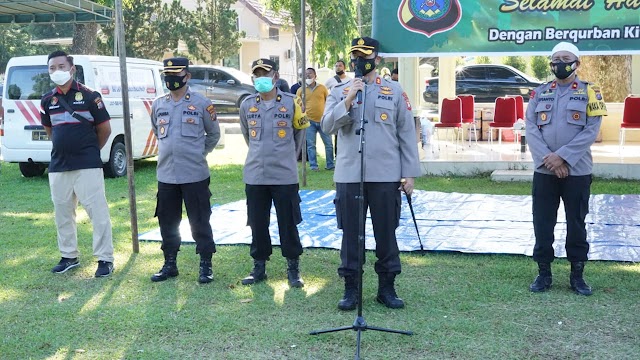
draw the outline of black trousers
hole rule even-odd
[[[557,220],[557,213],[561,198],[564,203],[567,226],[566,248],[567,258],[570,262],[586,261],[589,249],[589,245],[586,238],[586,232],[585,219],[589,209],[590,186],[592,181],[592,175],[578,176],[571,176],[561,179],[554,175],[550,175],[534,172],[532,191],[533,217],[534,232],[536,239],[533,254],[533,260],[537,262],[549,263],[554,260],[554,230]]]
[[[273,202],[276,211],[282,255],[290,259],[298,259],[303,251],[298,232],[297,226],[302,220],[300,208],[299,184],[283,185],[252,185],[246,184],[245,189],[247,204],[247,225],[251,227],[252,235],[252,242],[250,248],[250,255],[256,260],[268,260],[272,252],[271,239],[269,231],[271,208]]]
[[[376,245],[376,254],[377,260],[374,266],[376,273],[390,273],[397,274],[401,273],[401,265],[395,231],[399,224],[401,205],[401,195],[399,190],[400,182],[391,183],[364,183],[364,213],[359,216],[365,217],[368,207],[370,211]],[[359,206],[358,198],[360,191],[360,183],[336,183],[336,196],[334,201],[336,209],[337,226],[343,230],[341,253],[341,264],[338,270],[340,276],[348,276],[357,275],[358,266]]]
[[[211,194],[209,189],[210,177],[199,182],[184,184],[171,184],[158,182],[158,188],[156,214],[159,223],[162,240],[162,252],[178,252],[181,242],[179,227],[182,217],[182,204],[184,200],[192,236],[196,243],[196,254],[216,253],[210,222],[211,212],[210,198]]]

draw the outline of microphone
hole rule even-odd
[[[362,79],[363,77],[362,71],[359,66],[356,65],[355,69],[354,70],[355,74],[355,78],[357,78]],[[362,90],[359,90],[357,93],[357,104],[362,104]]]

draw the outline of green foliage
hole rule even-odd
[[[128,57],[133,57],[155,59],[161,59],[165,51],[176,52],[180,35],[184,33],[185,26],[184,17],[185,11],[179,0],[173,0],[170,4],[164,3],[160,0],[148,0],[144,1],[126,0],[123,5],[126,51]],[[99,39],[98,48],[100,53],[106,55],[113,55],[114,43],[114,23],[102,27],[103,36]]]
[[[506,56],[503,62],[506,66],[507,65],[511,66],[523,72],[526,72],[527,66],[527,64],[523,56]]]
[[[10,58],[18,56],[25,56],[38,54],[44,52],[43,47],[39,46],[30,45],[29,41],[31,38],[28,27],[14,24],[9,24],[7,25],[0,25],[0,74],[4,73],[7,64]]]
[[[360,2],[360,8],[361,26],[359,30],[360,36],[366,37],[370,37],[372,33],[372,20],[373,0],[355,0]]]
[[[346,57],[351,40],[357,36],[356,27],[356,10],[352,0],[307,0],[307,31],[311,30],[313,21],[318,24],[313,45],[313,53],[307,62],[318,62],[320,66],[333,63],[336,59]],[[300,0],[270,0],[266,2],[270,8],[276,11],[286,10],[290,13],[290,21],[294,26],[300,44],[302,39],[298,31],[301,25],[300,6]],[[301,56],[298,48],[297,50],[297,56]]]
[[[198,0],[196,12],[187,12],[184,22],[186,29],[182,40],[186,42],[189,52],[193,57],[207,62],[212,64],[226,57],[237,54],[241,44],[239,40],[245,35],[237,30],[237,14],[234,10],[230,9],[230,5],[236,2],[233,0]]]
[[[491,64],[491,61],[489,57],[487,56],[477,56],[476,59],[476,63],[479,64]]]
[[[535,77],[539,79],[543,80],[550,74],[549,63],[550,60],[548,56],[532,56],[531,59],[530,67]]]

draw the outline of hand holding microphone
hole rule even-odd
[[[362,71],[361,66],[356,66],[355,69],[355,77],[356,79],[360,79],[360,85],[362,85],[362,81],[363,75]],[[362,86],[357,92],[357,102],[358,104],[362,104]]]

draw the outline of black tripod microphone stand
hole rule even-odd
[[[360,128],[355,132],[360,136],[359,154],[360,152],[360,170],[361,174],[360,178],[358,202],[359,206],[359,212],[358,259],[358,283],[357,306],[357,315],[353,324],[354,325],[322,330],[311,331],[309,335],[316,335],[347,330],[352,330],[357,332],[355,360],[360,360],[361,338],[362,331],[371,330],[408,335],[413,335],[413,332],[376,327],[367,324],[363,315],[362,306],[363,302],[362,298],[363,288],[363,268],[365,252],[365,233],[366,211],[364,207],[364,196],[365,144],[365,125],[367,122],[365,115],[366,83],[363,95],[358,97],[358,103],[361,108]]]

